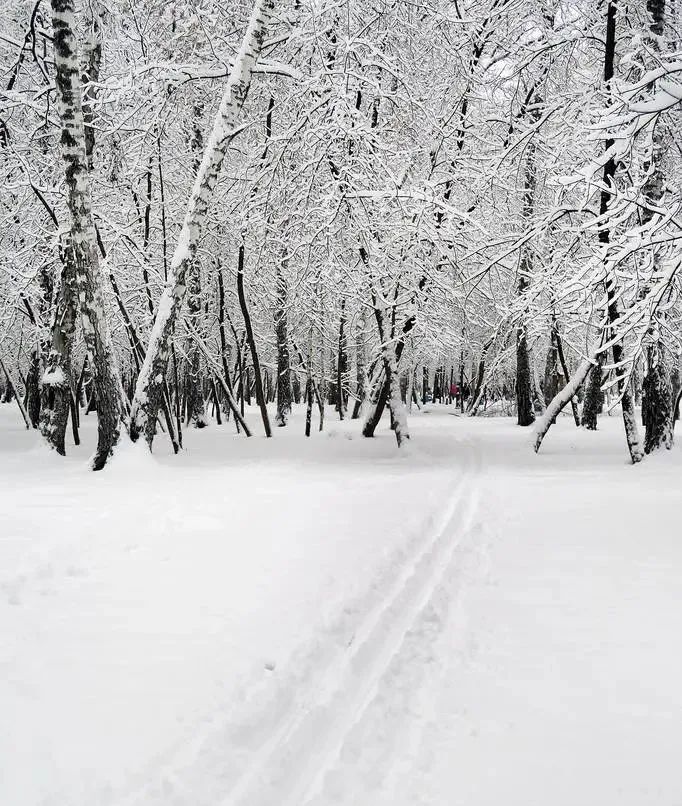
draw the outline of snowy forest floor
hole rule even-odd
[[[84,465],[93,441],[94,418],[85,418],[85,445],[63,460],[41,448],[35,433],[23,431],[15,407],[1,406],[0,428],[0,803],[10,806],[329,806],[336,803],[357,806],[679,806],[682,802],[679,756],[682,739],[682,448],[630,467],[619,416],[602,417],[598,433],[578,431],[563,417],[536,457],[530,448],[531,433],[507,418],[466,419],[439,407],[412,417],[410,455],[400,455],[385,425],[373,441],[360,438],[358,423],[328,422],[328,431],[304,440],[300,413],[271,439],[235,437],[232,425],[185,433],[186,452],[170,457],[161,434],[155,456],[125,445],[109,469],[94,475]]]

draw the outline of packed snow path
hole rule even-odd
[[[566,417],[552,431],[539,457],[529,450],[529,434],[506,419],[471,421],[439,411],[413,418],[411,456],[399,456],[387,430],[374,440],[360,440],[352,422],[305,442],[289,428],[270,441],[235,439],[226,428],[188,435],[190,450],[176,459],[124,452],[105,477],[86,472],[82,459],[46,457],[37,473],[32,439],[3,408],[2,488],[14,494],[4,500],[0,523],[0,802],[20,806],[318,806],[469,806],[680,805],[682,796],[676,761],[682,737],[681,449],[630,468],[618,418],[605,418],[598,434],[577,433]]]

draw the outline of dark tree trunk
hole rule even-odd
[[[558,350],[556,342],[554,326],[552,327],[550,335],[550,343],[547,354],[545,368],[542,391],[545,403],[545,406],[549,404],[558,392],[560,387],[559,376],[559,367]]]
[[[26,378],[26,407],[32,427],[38,428],[40,420],[41,399],[40,392],[40,383],[41,367],[40,352],[37,345],[32,351],[30,363]]]
[[[643,396],[642,411],[645,429],[644,450],[647,454],[661,448],[671,449],[673,443],[674,425],[674,403],[672,386],[664,349],[660,339],[658,326],[651,326],[648,332],[649,343],[646,353],[647,373],[643,382]],[[660,127],[656,127],[652,134],[648,177],[642,191],[648,204],[654,207],[660,206],[664,193],[664,178],[661,168],[661,157],[663,149],[663,137]],[[648,39],[648,44],[654,52],[660,51],[659,38],[663,36],[665,25],[665,0],[647,0],[647,8],[651,15],[651,35]],[[654,214],[648,206],[642,210],[642,223],[650,222]],[[652,254],[654,268],[658,268],[659,260],[658,253],[654,250]]]
[[[612,347],[613,361],[619,376],[618,389],[621,399],[624,428],[629,451],[633,464],[641,461],[643,455],[640,443],[634,409],[634,403],[630,387],[622,375],[624,354],[622,341],[618,341]],[[617,6],[613,0],[609,0],[607,8],[604,71],[604,80],[606,87],[610,90],[614,72],[616,33],[616,22]],[[600,221],[607,219],[612,187],[615,181],[616,163],[612,156],[604,165],[602,180],[603,189],[600,195]],[[614,325],[620,317],[620,309],[617,290],[614,277],[609,274],[606,279],[607,314],[610,324]],[[606,254],[610,241],[610,231],[608,223],[600,226],[598,237]],[[605,146],[607,152],[613,145],[613,139],[606,139]]]
[[[673,442],[674,412],[674,403],[672,385],[662,346],[659,341],[647,349],[648,370],[643,382],[642,411],[645,429],[644,451],[648,454],[660,448],[671,449]]]
[[[346,320],[345,309],[346,299],[342,297],[339,331],[337,362],[337,409],[341,420],[345,418],[346,404],[344,390],[348,368],[348,364],[347,341],[345,331]]]
[[[516,361],[516,386],[517,420],[519,426],[531,426],[535,420],[534,412],[530,361],[525,328],[520,326],[517,330]]]
[[[483,345],[478,366],[473,394],[471,395],[468,407],[468,411],[473,413],[474,407],[481,393],[485,370],[485,364],[488,352],[493,343],[493,339],[490,339]]]
[[[260,366],[249,312],[244,291],[244,281],[243,277],[244,263],[244,248],[243,244],[239,246],[238,260],[237,283],[238,296],[246,330],[247,338],[251,355],[255,381],[255,389],[256,399],[259,406],[266,436],[270,438],[272,434],[263,390]]]
[[[379,403],[383,402],[381,406],[377,405],[372,413],[377,420],[372,419],[372,426],[371,433],[367,433],[367,426],[370,421],[366,421],[363,436],[372,436],[384,407],[388,402],[391,419],[391,427],[394,431],[397,443],[399,447],[410,438],[404,405],[401,397],[398,364],[399,357],[398,350],[388,343],[384,312],[379,306],[378,297],[373,293],[373,302],[381,349],[385,380],[381,388]],[[403,342],[398,343],[402,346]]]
[[[556,345],[558,356],[564,379],[564,384],[568,383],[570,379],[570,375],[563,348],[563,344],[556,321],[554,321],[553,333]],[[570,400],[573,416],[576,427],[580,427],[580,418],[575,393]]]
[[[365,333],[366,320],[365,319],[365,310],[363,306],[360,311],[356,331],[356,399],[352,414],[352,419],[358,419],[362,411],[367,393],[366,360]]]
[[[588,430],[597,430],[598,422],[598,416],[601,412],[603,408],[604,396],[602,389],[603,377],[603,366],[605,358],[605,353],[600,353],[596,363],[590,371],[587,386],[582,412],[581,421],[581,425]]]

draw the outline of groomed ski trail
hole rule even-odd
[[[352,746],[357,732],[379,730],[386,714],[381,701],[389,702],[404,676],[411,682],[433,669],[434,647],[447,623],[446,613],[456,593],[458,550],[466,539],[474,534],[473,524],[477,507],[480,461],[476,445],[466,446],[467,461],[438,526],[419,552],[406,565],[382,602],[368,613],[357,629],[345,653],[324,672],[322,679],[303,709],[291,715],[263,747],[220,806],[299,806],[326,803],[323,794],[327,783],[333,788],[333,771],[339,760]],[[413,726],[402,721],[401,730],[413,731],[420,722],[418,714],[412,712]],[[404,691],[411,696],[420,692],[409,684]],[[351,777],[359,771],[349,770]]]

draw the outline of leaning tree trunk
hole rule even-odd
[[[237,284],[238,297],[244,321],[249,348],[251,355],[254,377],[254,384],[257,403],[260,409],[265,433],[268,438],[272,435],[262,381],[261,370],[251,320],[244,289],[244,248],[243,244],[239,246],[238,259]]]
[[[195,255],[227,148],[230,142],[251,81],[252,72],[260,54],[276,0],[256,0],[247,29],[236,57],[207,143],[169,269],[169,279],[160,300],[145,359],[138,380],[131,410],[131,438],[136,441],[143,432],[150,447],[154,437],[156,418],[162,402],[163,386],[168,360],[171,334],[185,297],[187,272]]]
[[[122,391],[106,317],[98,257],[87,164],[84,120],[81,97],[81,86],[74,5],[74,0],[51,0],[52,9],[58,109],[62,127],[61,152],[65,167],[67,198],[71,219],[71,240],[85,344],[91,361],[98,406],[98,444],[92,463],[93,469],[98,470],[104,466],[119,439],[121,423]]]
[[[5,393],[2,402],[5,403],[9,403],[13,399],[15,400],[19,408],[27,429],[30,429],[31,425],[28,415],[19,395],[9,372],[0,355],[0,368],[5,376],[6,382]]]
[[[537,424],[534,442],[534,451],[538,452],[547,433],[558,415],[574,396],[586,378],[595,359],[594,353],[582,362],[562,390],[560,390],[549,404]]]

